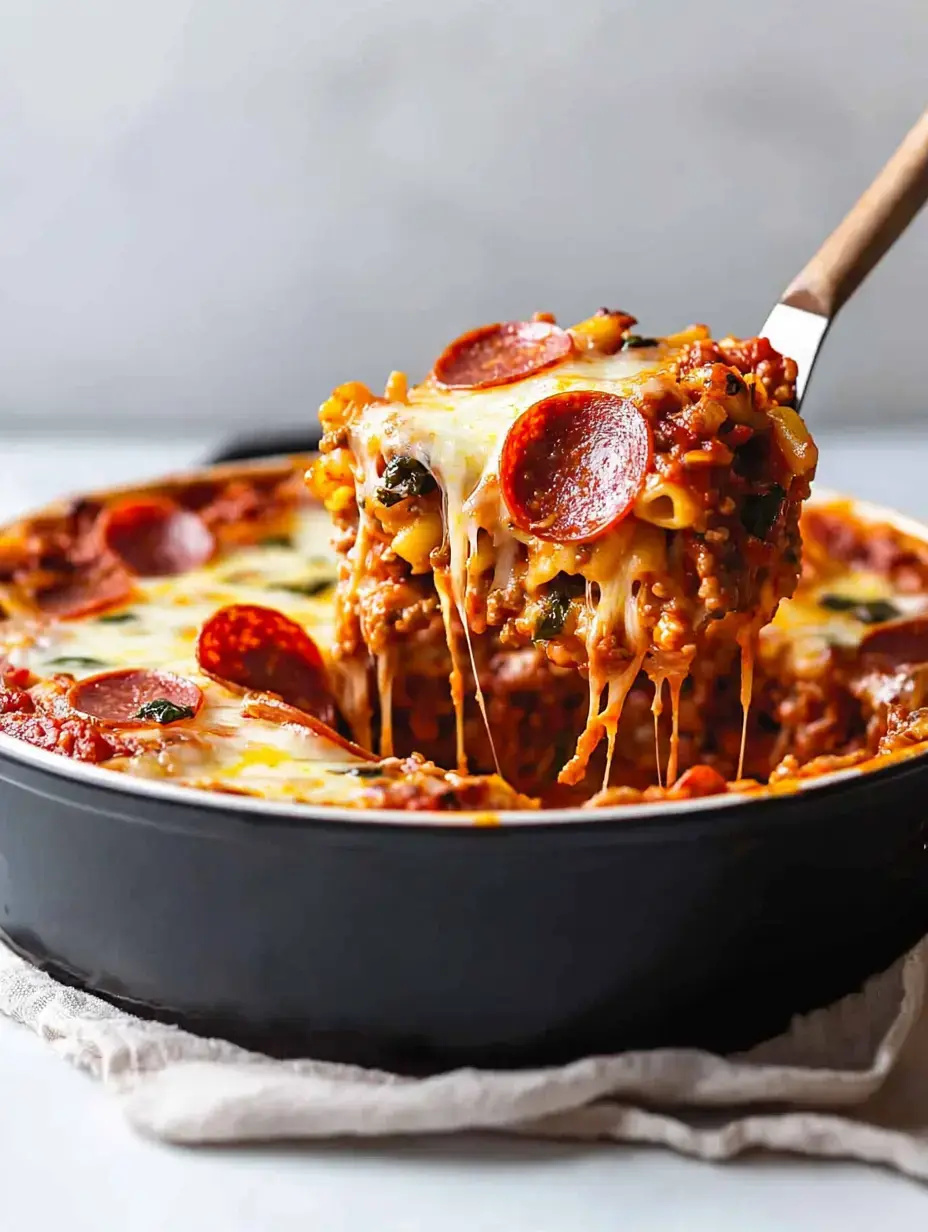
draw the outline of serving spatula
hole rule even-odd
[[[911,222],[928,199],[928,113],[927,109],[865,192],[787,288],[759,331],[780,353],[794,359],[798,366],[796,402],[797,409],[806,391],[813,367],[829,328],[843,305]]]

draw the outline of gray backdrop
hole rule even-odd
[[[778,293],[875,172],[928,101],[928,3],[924,0],[641,0],[76,0],[0,0],[0,424],[24,427],[77,423],[127,432],[305,421],[332,384],[353,376],[379,383],[393,366],[421,374],[446,340],[475,323],[549,309],[568,322],[603,304],[635,311],[644,329],[666,332],[698,319],[721,331],[754,332]],[[928,215],[920,220],[842,316],[812,387],[809,415],[867,424],[928,414]]]

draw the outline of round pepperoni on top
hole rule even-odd
[[[125,603],[132,592],[132,578],[122,565],[110,559],[100,563],[81,567],[64,580],[36,593],[35,602],[40,611],[46,616],[61,620],[75,619]]]
[[[435,381],[448,389],[479,389],[511,383],[540,371],[566,358],[573,350],[573,342],[568,332],[547,321],[536,320],[529,322],[504,322],[479,327],[462,335],[448,346],[435,363],[432,374]]]
[[[891,670],[896,668],[928,663],[928,616],[914,616],[885,623],[869,630],[862,638],[859,649],[863,658]]]
[[[593,540],[619,523],[629,512],[639,494],[653,459],[652,433],[647,419],[630,399],[598,391],[566,391],[537,402],[516,420],[505,439],[500,462],[500,487],[512,519],[521,530],[555,542],[584,542]]]
[[[288,704],[317,717],[331,725],[336,721],[336,710],[322,656],[315,642],[301,626],[277,610],[258,605],[232,604],[219,610],[205,622],[200,631],[196,651],[198,664],[205,674],[225,685],[241,690],[275,694]]]
[[[195,716],[203,702],[203,693],[193,681],[170,672],[150,669],[119,669],[88,677],[78,682],[69,690],[68,701],[73,709],[105,723],[116,724],[167,724]]]
[[[314,715],[290,705],[276,697],[260,693],[247,693],[242,704],[242,713],[246,716],[273,723],[293,725],[310,730],[313,734],[366,762],[379,762],[379,758],[353,741],[343,736],[334,728]]]
[[[167,497],[131,497],[108,506],[99,517],[98,532],[102,544],[136,574],[143,577],[177,575],[201,566],[213,556],[216,546],[215,537],[198,514],[182,508]]]

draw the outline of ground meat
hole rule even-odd
[[[20,713],[0,712],[0,731],[32,745],[77,760],[93,763],[98,763],[117,756],[129,755],[133,750],[132,746],[118,737],[106,734],[92,721],[78,717],[63,719],[40,713]]]
[[[798,371],[796,363],[777,352],[766,338],[755,337],[748,339],[725,338],[718,341],[700,340],[686,348],[679,362],[679,372],[684,374],[711,364],[722,363],[735,368],[744,375],[753,373],[763,386],[768,397],[782,405],[791,406],[795,400],[795,388]]]
[[[33,713],[35,709],[35,704],[30,694],[21,689],[13,687],[0,688],[0,716],[15,713]]]
[[[900,707],[892,707],[887,716],[886,731],[879,743],[878,750],[879,754],[891,753],[928,740],[928,708],[922,707],[910,713]]]
[[[495,775],[480,777],[444,771],[416,754],[404,759],[392,758],[382,763],[385,782],[372,782],[371,792],[372,806],[412,811],[503,810],[522,810],[537,807],[537,802],[517,792],[502,779]]]
[[[583,807],[589,808],[612,807],[637,803],[682,800],[722,794],[729,790],[726,781],[713,767],[705,765],[694,765],[688,770],[670,787],[652,786],[641,791],[627,787],[608,788],[591,797]]]
[[[76,713],[67,701],[67,693],[74,680],[69,676],[58,676],[38,683],[31,691],[5,686],[0,689],[0,731],[34,746],[77,760],[96,763],[115,757],[131,755],[136,749],[136,742],[110,731],[93,719]]]

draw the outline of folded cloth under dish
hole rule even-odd
[[[279,1061],[124,1013],[97,997],[58,983],[0,945],[0,1013],[29,1026],[60,1054],[101,1080],[119,1099],[130,1122],[142,1132],[178,1143],[211,1143],[303,1138],[438,1133],[485,1129],[528,1136],[659,1144],[687,1155],[720,1161],[757,1148],[878,1163],[928,1182],[928,938],[857,994],[793,1022],[787,1033],[741,1055],[723,1058],[691,1050],[661,1050],[582,1059],[562,1068],[517,1072],[460,1070],[422,1080],[310,1060]]]

